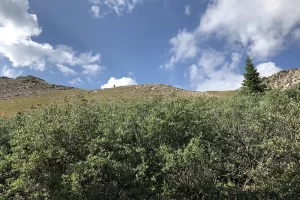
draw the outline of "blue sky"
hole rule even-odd
[[[1,0],[0,5],[0,76],[15,77],[21,75],[34,75],[53,83],[89,89],[135,84],[158,83],[169,84],[191,90],[231,90],[240,87],[243,77],[245,56],[250,55],[255,65],[262,76],[269,76],[281,70],[300,67],[299,61],[300,39],[300,0],[290,0],[288,5],[285,0],[182,0],[46,0]]]

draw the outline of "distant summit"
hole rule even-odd
[[[49,92],[57,90],[72,90],[77,88],[59,85],[51,84],[40,78],[33,76],[29,75],[27,76],[20,76],[16,78],[0,77],[0,99],[7,99],[12,98],[18,96],[22,96],[37,95],[41,93]],[[144,93],[155,94],[179,93],[193,95],[198,95],[204,93],[188,91],[170,86],[171,85],[155,84],[146,84],[142,85],[128,86],[112,88],[111,90],[107,90],[107,92],[114,92],[115,90],[119,90],[120,94],[123,93],[135,95]],[[294,69],[286,70],[278,72],[269,77],[263,78],[263,82],[270,88],[284,89],[294,85],[300,84],[300,68],[296,68]],[[213,92],[206,92],[207,94],[211,94]]]
[[[55,90],[66,90],[75,89],[72,87],[70,87],[52,84],[48,83],[44,80],[34,76],[28,75],[30,76],[20,76],[14,79],[12,78],[4,77],[0,77],[0,99],[5,99],[14,97],[19,96],[25,96],[42,93],[43,92],[47,92]]]

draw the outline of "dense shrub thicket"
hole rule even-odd
[[[165,99],[161,98],[136,102],[125,102],[121,104],[112,104],[88,101],[81,97],[76,105],[70,104],[62,108],[53,107],[30,113],[21,113],[12,119],[0,119],[0,199],[110,199],[300,199],[300,94],[299,89],[295,88],[284,92],[274,91],[261,95],[244,96],[240,95],[228,98],[202,98],[186,100],[182,99]]]

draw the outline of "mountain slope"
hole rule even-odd
[[[39,78],[32,76],[20,76],[15,79],[6,77],[0,77],[0,99],[7,99],[12,98],[18,96],[27,96],[31,95],[36,94],[58,90],[66,90],[75,89],[72,87],[62,86],[60,85],[50,84],[43,80]]]
[[[273,88],[284,89],[297,84],[300,84],[300,68],[294,68],[296,69],[285,70],[278,72],[267,78],[265,78],[265,83],[269,88]]]
[[[35,109],[39,107],[46,107],[52,104],[58,105],[62,105],[66,103],[66,101],[71,102],[75,101],[80,94],[84,94],[86,99],[92,99],[98,101],[103,101],[115,103],[121,102],[124,100],[134,101],[138,100],[142,100],[146,98],[152,98],[160,96],[162,97],[181,98],[190,98],[200,96],[230,96],[234,91],[218,92],[202,92],[190,91],[163,84],[147,84],[127,86],[123,86],[107,89],[86,90],[58,85],[50,84],[39,78],[31,76],[27,76],[25,77],[19,77],[15,79],[12,79],[4,77],[0,77],[0,115],[2,112],[6,116],[11,116],[22,110]]]

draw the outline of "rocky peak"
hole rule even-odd
[[[55,90],[64,90],[75,89],[72,87],[70,87],[52,84],[47,83],[46,81],[37,77],[28,75],[30,76],[20,76],[14,79],[12,78],[4,77],[0,77],[0,99],[4,99],[11,98],[17,96],[25,96],[47,92]]]
[[[293,69],[280,71],[267,78],[265,78],[265,82],[268,87],[273,88],[280,88],[284,89],[297,84],[300,84],[300,68],[295,68]]]

